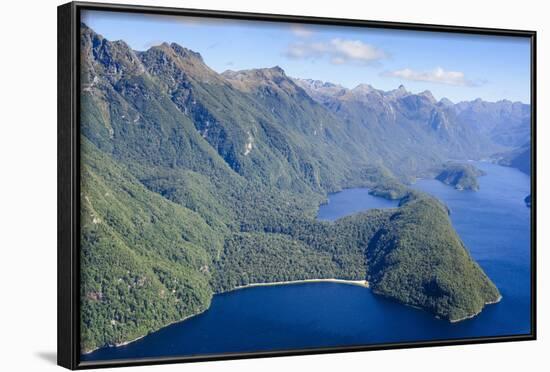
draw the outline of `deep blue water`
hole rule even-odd
[[[369,209],[380,208],[386,208],[397,207],[399,201],[395,200],[390,200],[370,195],[368,188],[351,188],[340,192],[329,194],[329,199],[327,204],[323,204],[319,209],[317,217],[320,220],[332,221],[345,216],[351,214]]]
[[[442,199],[450,208],[453,224],[475,258],[501,291],[503,299],[500,303],[488,306],[475,318],[453,324],[435,318],[428,313],[399,304],[374,295],[370,290],[357,286],[329,283],[315,283],[249,288],[214,296],[211,306],[206,312],[182,322],[164,328],[124,347],[102,349],[83,357],[82,360],[100,360],[259,351],[373,344],[471,337],[524,334],[530,332],[530,241],[530,211],[522,201],[529,192],[529,177],[514,169],[485,163],[477,163],[489,174],[479,179],[481,188],[478,192],[458,191],[435,180],[419,180],[414,187]],[[321,207],[318,218],[332,220],[357,211],[357,205],[361,205],[363,209],[395,206],[390,203],[368,195],[365,190],[350,189],[330,196],[330,203]]]

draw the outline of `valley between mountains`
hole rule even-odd
[[[217,73],[206,65],[200,54],[176,44],[161,44],[144,51],[134,51],[123,41],[109,41],[82,23],[81,28],[81,351],[88,352],[107,345],[123,344],[209,308],[212,295],[250,284],[315,279],[367,280],[373,293],[422,309],[448,321],[458,321],[479,313],[485,305],[501,300],[499,290],[472,257],[451,224],[447,207],[435,198],[407,186],[418,177],[434,177],[459,189],[476,190],[481,173],[467,160],[491,159],[530,173],[530,106],[521,103],[473,101],[453,103],[446,99],[436,100],[429,91],[414,95],[403,87],[384,92],[365,84],[349,89],[332,83],[292,78],[279,67]],[[400,201],[397,208],[368,210],[330,222],[316,220],[317,210],[329,193],[352,187],[368,187],[373,195]]]

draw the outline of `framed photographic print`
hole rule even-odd
[[[58,362],[69,369],[505,341],[536,339],[535,274],[535,127],[536,99],[535,32],[492,29],[90,3],[71,3],[58,7],[58,299]]]

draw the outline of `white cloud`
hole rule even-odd
[[[328,57],[330,62],[334,64],[343,64],[348,62],[371,63],[387,57],[386,53],[372,45],[363,42],[359,40],[352,40],[335,38],[327,42],[305,42],[301,41],[289,45],[285,54],[290,58],[301,59],[318,59]]]
[[[314,32],[311,29],[299,24],[295,24],[290,26],[291,31],[294,35],[299,37],[302,38],[308,38],[312,36]]]
[[[389,71],[382,74],[384,76],[397,78],[412,81],[436,83],[457,86],[478,86],[482,84],[482,81],[473,81],[466,78],[464,73],[459,71],[448,71],[440,67],[438,67],[430,71],[419,71],[408,68],[406,68],[399,70]]]

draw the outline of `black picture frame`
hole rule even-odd
[[[536,217],[537,205],[536,180],[536,32],[532,31],[439,25],[298,16],[159,7],[80,2],[71,2],[58,7],[58,207],[58,317],[57,352],[58,364],[69,369],[80,369],[207,361],[282,356],[423,347],[532,340],[536,340]],[[321,348],[266,352],[234,353],[193,357],[173,357],[117,361],[81,362],[79,344],[80,336],[79,241],[80,191],[79,96],[80,46],[79,31],[80,14],[82,10],[95,10],[134,13],[192,16],[244,20],[289,22],[322,25],[333,25],[450,33],[502,36],[511,36],[529,38],[531,43],[531,159],[532,164],[531,187],[532,202],[531,207],[531,330],[529,334],[521,335],[471,338],[456,340],[442,340],[423,342],[408,342],[374,345]]]

